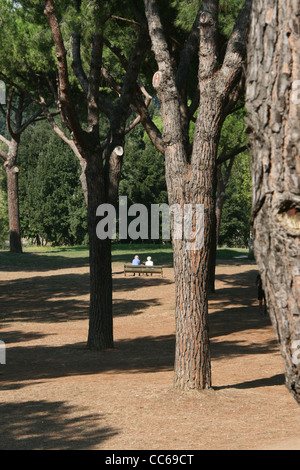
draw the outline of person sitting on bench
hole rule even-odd
[[[153,266],[153,260],[152,262],[150,255],[149,257],[148,255],[147,260],[145,264],[145,266]]]
[[[132,265],[140,265],[141,263],[141,262],[138,255],[135,255],[135,256],[132,262]]]

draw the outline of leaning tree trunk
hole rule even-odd
[[[18,144],[16,141],[12,141],[9,146],[8,157],[5,163],[5,166],[7,178],[8,209],[9,221],[10,252],[18,253],[22,253],[21,233],[20,226],[19,206],[18,187],[18,176],[19,170],[15,163],[18,149]]]
[[[247,99],[247,108],[249,116],[249,127],[252,132],[251,141],[253,153],[252,173],[253,185],[253,226],[255,255],[260,270],[265,291],[268,309],[279,343],[284,362],[286,375],[286,385],[300,404],[300,265],[299,261],[300,245],[300,183],[299,179],[300,161],[300,45],[299,28],[300,6],[299,0],[257,0],[254,4],[248,50]]]

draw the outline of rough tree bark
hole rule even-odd
[[[251,19],[251,29],[248,48],[247,101],[248,120],[253,156],[252,170],[253,190],[253,226],[255,255],[263,281],[268,309],[279,343],[285,366],[287,387],[300,404],[300,267],[299,259],[300,247],[300,157],[300,36],[299,32],[300,4],[299,0],[257,0],[254,4]]]
[[[176,301],[176,349],[174,379],[174,387],[182,389],[205,389],[211,387],[211,374],[208,321],[207,286],[211,236],[215,214],[215,190],[217,153],[220,134],[227,110],[236,102],[233,97],[240,81],[245,53],[251,1],[246,1],[227,46],[224,61],[220,63],[218,45],[218,1],[204,1],[199,11],[189,38],[181,55],[181,60],[176,71],[160,18],[158,6],[154,0],[144,0],[146,15],[153,49],[160,74],[156,83],[157,93],[161,103],[161,111],[163,123],[163,137],[167,186],[168,190],[169,204],[179,204],[182,208],[186,204],[204,204],[204,240],[202,249],[187,250],[185,240],[173,240]],[[197,106],[193,103],[188,109],[186,87],[190,62],[193,54],[198,49],[199,58]],[[190,110],[198,108],[198,112],[194,136],[193,146],[191,153],[188,136]]]

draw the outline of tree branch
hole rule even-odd
[[[5,145],[9,146],[10,142],[2,135],[0,133],[0,139]]]
[[[147,18],[149,33],[152,44],[152,48],[154,52],[160,75],[161,75],[159,83],[157,87],[157,93],[162,105],[162,115],[164,126],[164,138],[169,146],[178,145],[182,151],[177,150],[176,155],[178,159],[178,163],[182,171],[186,171],[187,165],[187,150],[181,130],[182,126],[182,120],[180,108],[180,97],[177,91],[175,74],[173,68],[173,62],[168,47],[158,9],[156,0],[144,0],[146,18]],[[155,132],[153,137],[148,133],[151,140],[159,134]],[[165,143],[160,149],[165,153]],[[153,122],[149,130],[153,131]]]
[[[81,146],[84,140],[84,134],[82,130],[74,107],[72,101],[70,89],[69,85],[68,68],[66,56],[66,52],[58,21],[55,12],[53,0],[45,0],[45,8],[44,12],[48,20],[51,29],[56,51],[58,69],[59,89],[59,101],[60,103],[62,116],[66,124],[74,136],[75,141]]]
[[[14,88],[18,90],[26,96],[27,96],[31,99],[30,100],[39,105],[40,104],[39,99],[33,96],[24,88],[23,88],[19,85],[13,81],[8,77],[0,71],[0,78],[6,83],[10,85]],[[28,82],[29,84],[29,81]]]
[[[71,141],[59,127],[56,123],[46,104],[44,97],[40,94],[40,103],[41,107],[46,119],[47,119],[52,128],[55,132],[62,140],[68,144],[71,142]]]
[[[128,64],[121,91],[118,104],[115,106],[112,118],[110,124],[110,142],[108,148],[107,156],[105,165],[109,200],[115,201],[117,197],[118,182],[121,174],[121,165],[123,157],[123,149],[126,130],[126,122],[130,108],[138,86],[139,74],[141,65],[144,55],[149,43],[149,37],[146,27],[141,27],[140,33],[133,50]]]
[[[7,103],[6,122],[8,131],[12,138],[14,139],[16,138],[16,134],[12,128],[11,123],[11,112],[12,98],[13,94],[12,91],[9,95],[7,102]]]
[[[247,43],[250,23],[250,16],[252,5],[252,0],[245,0],[244,5],[238,17],[233,31],[228,43],[222,67],[221,68],[219,76],[220,81],[219,82],[221,92],[226,94],[230,93],[240,74],[246,58]]]
[[[230,154],[225,153],[220,155],[220,156],[217,160],[217,165],[220,165],[225,162],[240,154],[244,152],[249,149],[248,145],[247,145],[240,147],[236,148],[229,153]]]
[[[199,49],[199,78],[201,79],[210,78],[215,72],[218,66],[217,42],[218,40],[218,12],[219,0],[208,0],[203,2],[202,10],[199,17],[200,40]]]
[[[20,135],[31,123],[36,121],[36,118],[40,116],[42,113],[43,112],[41,108],[39,111],[38,111],[27,120],[21,127],[17,129],[16,134],[16,135]]]
[[[86,95],[88,94],[88,80],[83,68],[82,65],[80,50],[81,41],[80,34],[76,32],[74,32],[72,36],[73,41],[72,46],[72,65],[71,65],[75,75],[77,78],[81,87]]]
[[[151,38],[152,44],[152,48],[154,52],[159,69],[163,73],[168,74],[168,71],[172,71],[172,62],[166,39],[163,30],[156,2],[155,0],[144,0],[146,17],[147,17],[149,33]]]
[[[189,68],[191,61],[197,50],[199,45],[199,21],[200,15],[202,11],[202,7],[198,12],[191,31],[187,41],[183,50],[181,54],[176,76],[176,84],[179,91],[183,90],[185,94],[188,73],[189,75]]]
[[[116,81],[108,71],[105,67],[102,67],[101,72],[103,77],[109,85],[111,89],[117,93],[119,95],[121,94],[121,90],[122,88],[120,84],[116,82]]]
[[[160,131],[154,123],[151,118],[145,103],[141,97],[136,97],[134,104],[140,116],[140,121],[152,143],[164,156],[165,153],[165,145]]]
[[[99,91],[101,76],[102,61],[103,43],[102,35],[98,34],[94,34],[92,46],[90,69],[89,79],[88,84],[88,93],[87,97],[88,101],[88,117],[89,131],[96,131],[99,135]]]
[[[121,50],[117,46],[113,45],[105,38],[103,38],[103,41],[106,46],[114,53],[119,60],[125,70],[127,69],[128,65],[128,61]]]

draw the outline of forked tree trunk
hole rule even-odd
[[[300,43],[299,28],[300,6],[299,0],[257,0],[254,4],[248,50],[247,99],[247,108],[249,116],[249,127],[252,131],[251,140],[253,155],[252,171],[253,187],[253,226],[255,255],[261,274],[266,296],[268,310],[278,339],[285,366],[287,387],[300,404],[300,265],[299,261],[300,245],[300,57]]]
[[[176,301],[176,351],[174,377],[175,386],[181,389],[203,389],[211,387],[211,368],[210,361],[207,294],[208,290],[208,276],[212,230],[215,230],[215,193],[217,153],[221,129],[226,115],[226,105],[237,101],[231,94],[240,81],[245,51],[245,42],[248,30],[251,0],[246,0],[228,44],[223,64],[219,64],[218,43],[218,16],[219,2],[215,0],[204,0],[198,14],[185,48],[182,53],[180,63],[176,72],[160,18],[158,3],[154,0],[144,0],[146,14],[153,49],[159,70],[153,82],[160,100],[164,132],[166,180],[170,205],[179,204],[183,210],[184,204],[204,205],[204,226],[203,245],[187,251],[185,241],[173,240]],[[185,85],[192,52],[198,48],[199,60],[198,81],[199,103],[191,157],[188,143],[189,113]]]

